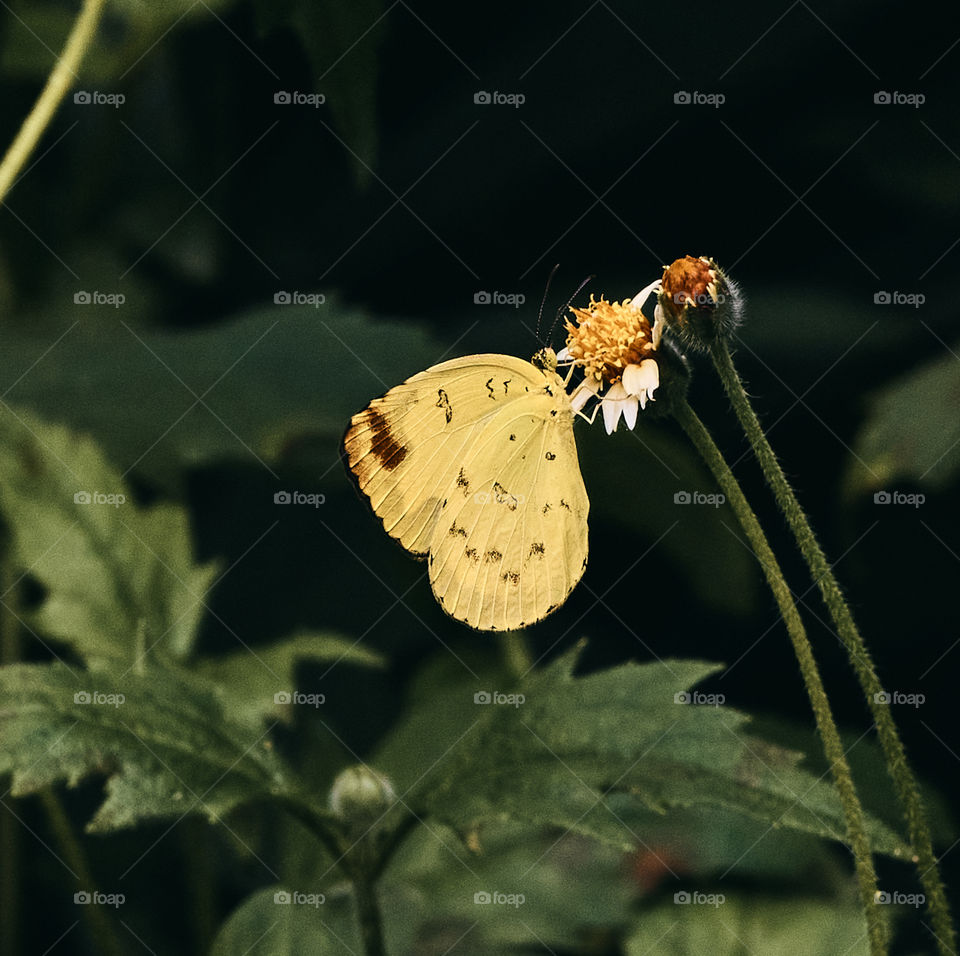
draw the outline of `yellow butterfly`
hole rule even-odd
[[[480,354],[447,361],[411,377],[353,416],[343,442],[343,455],[349,469],[387,532],[416,557],[428,559],[429,579],[434,594],[447,614],[479,630],[514,630],[541,620],[562,604],[579,581],[587,564],[587,521],[589,503],[580,471],[573,431],[575,412],[551,349],[543,349],[530,362],[503,354]]]

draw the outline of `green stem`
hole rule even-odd
[[[386,956],[383,938],[381,915],[375,889],[378,875],[384,870],[390,856],[401,840],[388,840],[385,848],[372,860],[368,840],[350,841],[323,816],[315,812],[308,802],[298,795],[288,795],[280,801],[292,815],[303,823],[325,846],[341,871],[352,882],[357,910],[357,917],[365,956]],[[406,821],[402,826],[403,833],[407,833],[408,827]]]
[[[96,886],[82,846],[75,836],[73,829],[59,799],[51,789],[46,788],[40,791],[40,799],[57,843],[69,867],[76,875],[76,885],[78,889],[93,894],[96,890]],[[97,951],[114,956],[122,956],[124,950],[116,933],[113,923],[102,906],[92,902],[81,907],[82,914],[96,943]]]
[[[361,932],[365,956],[386,956],[383,938],[381,915],[377,898],[375,882],[363,876],[356,876],[353,881],[357,910],[357,916]]]
[[[106,0],[85,0],[61,54],[49,76],[43,90],[0,164],[0,203],[1,205],[20,171],[26,163],[77,75],[77,71],[94,37]]]
[[[859,681],[874,720],[890,774],[905,816],[919,874],[925,893],[940,956],[954,956],[957,946],[955,932],[939,871],[923,802],[916,779],[910,767],[889,706],[882,703],[884,690],[877,676],[873,662],[845,601],[837,581],[802,508],[784,474],[753,409],[725,342],[719,342],[712,351],[714,363],[735,412],[748,438],[781,510],[785,516],[826,605]]]
[[[534,666],[534,661],[523,631],[502,631],[497,636],[500,644],[503,663],[511,677],[518,680],[524,677]]]
[[[846,823],[848,839],[854,855],[856,871],[872,954],[886,954],[889,946],[889,929],[882,908],[876,905],[877,882],[862,809],[811,646],[791,592],[759,522],[734,475],[708,431],[687,402],[683,400],[674,408],[674,415],[707,464],[724,493],[748,539],[779,607],[797,658],[829,764],[840,798]]]

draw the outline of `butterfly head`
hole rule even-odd
[[[535,353],[530,362],[536,367],[544,371],[556,371],[558,366],[558,360],[556,352],[551,348],[547,347],[542,349]]]

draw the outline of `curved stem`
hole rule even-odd
[[[707,430],[688,403],[684,399],[674,408],[674,415],[707,464],[727,498],[756,555],[782,615],[798,661],[824,748],[841,801],[849,840],[855,859],[855,866],[872,954],[886,954],[889,944],[889,929],[882,908],[876,905],[877,882],[862,809],[810,643],[792,595],[760,524],[744,495],[733,473]]]
[[[75,873],[77,890],[93,893],[97,888],[84,851],[76,836],[59,799],[49,787],[40,791],[40,799],[58,845],[70,869]],[[99,951],[112,956],[122,956],[124,951],[112,920],[107,914],[106,907],[93,903],[82,907],[82,913]]]
[[[106,0],[85,0],[60,56],[48,78],[43,90],[0,164],[0,205],[4,200],[18,174],[30,156],[77,75],[77,70],[94,37]]]
[[[956,953],[956,936],[939,871],[923,802],[916,779],[910,767],[889,706],[882,703],[884,691],[865,643],[855,623],[830,566],[753,410],[726,343],[722,341],[713,348],[712,357],[727,394],[772,490],[827,606],[837,632],[846,649],[873,717],[889,771],[905,816],[919,874],[926,895],[939,953],[944,956]]]

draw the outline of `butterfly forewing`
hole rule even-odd
[[[430,581],[438,600],[452,616],[480,629],[511,629],[539,620],[562,602],[581,576],[586,560],[588,502],[579,469],[572,429],[573,414],[560,377],[510,355],[476,355],[440,364],[407,380],[354,416],[344,440],[345,461],[387,531],[414,555],[430,557]]]

